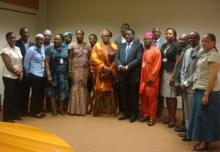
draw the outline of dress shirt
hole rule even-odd
[[[31,47],[27,50],[27,52],[25,56],[24,62],[25,72],[28,73],[26,74],[31,73],[39,77],[44,77],[45,65],[45,50],[43,46],[39,49],[39,47],[38,49],[35,45]]]

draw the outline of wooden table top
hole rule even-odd
[[[70,145],[69,145],[62,139],[53,134],[43,130],[29,126],[21,124],[0,122],[0,151],[3,152],[74,152]]]

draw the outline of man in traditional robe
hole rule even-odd
[[[143,112],[143,118],[140,119],[141,122],[148,121],[148,126],[152,126],[154,125],[156,121],[156,117],[158,100],[159,84],[159,74],[161,66],[161,53],[159,49],[153,46],[152,45],[153,39],[153,35],[151,32],[147,32],[144,36],[144,51],[142,61],[141,75],[140,82],[140,87],[139,91],[141,99],[142,108]]]

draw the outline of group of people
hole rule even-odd
[[[182,34],[177,39],[177,31],[173,28],[167,28],[165,31],[165,39],[162,38],[160,29],[156,27],[150,32],[146,32],[143,37],[143,45],[135,35],[135,31],[131,28],[129,24],[125,23],[121,25],[121,36],[117,38],[114,42],[111,41],[112,33],[109,29],[104,29],[101,33],[101,39],[98,43],[96,34],[89,34],[89,39],[90,45],[84,41],[84,30],[76,30],[75,34],[76,42],[72,42],[73,33],[69,32],[55,35],[53,43],[51,44],[52,32],[48,29],[40,33],[35,36],[35,43],[29,41],[29,32],[28,28],[21,28],[19,33],[21,37],[18,41],[14,32],[7,32],[6,37],[7,43],[0,51],[4,63],[3,72],[4,93],[3,114],[3,120],[7,122],[13,122],[30,113],[33,117],[40,118],[45,116],[44,112],[45,108],[50,110],[53,116],[59,114],[63,115],[67,113],[71,115],[78,115],[83,116],[87,113],[93,113],[93,116],[120,114],[119,120],[129,119],[131,123],[136,121],[142,112],[141,118],[138,120],[142,122],[147,122],[148,126],[155,126],[157,115],[165,98],[169,116],[165,123],[170,128],[175,127],[176,119],[177,96],[181,96],[183,105],[184,123],[186,130],[183,140],[188,141],[195,140],[199,142],[194,145],[194,150],[198,151],[207,150],[211,141],[219,140],[220,134],[220,81],[218,78],[220,59],[218,52],[215,46],[216,42],[216,38],[214,34],[208,33],[203,36],[200,45],[200,37],[199,33],[194,31],[190,33]],[[29,101],[30,87],[31,89],[31,97]],[[141,104],[141,108],[139,108],[139,99]]]

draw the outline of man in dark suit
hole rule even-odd
[[[119,45],[118,50],[116,56],[116,65],[118,70],[117,71],[118,80],[120,84],[120,91],[122,104],[123,114],[118,120],[122,120],[130,118],[130,122],[134,122],[137,118],[138,117],[139,101],[139,84],[140,72],[141,60],[143,49],[142,45],[139,42],[135,41],[135,34],[134,30],[130,29],[125,32],[126,43]]]
[[[129,28],[130,30],[130,25],[127,23],[123,23],[120,28],[121,37],[120,35],[116,40],[115,38],[115,43],[116,43],[118,47],[124,43],[127,43],[125,37],[125,33]],[[122,106],[123,108],[122,104],[120,92],[120,88],[119,84],[120,85],[118,81],[118,79],[116,79],[116,82],[114,88],[115,86],[115,92],[114,96],[116,97],[116,102],[118,105],[119,114],[120,113],[124,112],[123,111]]]
[[[29,82],[26,76],[25,71],[23,73],[23,78],[21,82],[20,91],[19,101],[20,103],[19,107],[20,115],[24,116],[25,115],[28,113],[28,104],[29,100],[30,86]],[[34,43],[29,41],[29,32],[28,28],[24,27],[22,29],[21,27],[19,33],[21,38],[16,42],[16,46],[20,48],[23,59],[24,59],[26,52],[28,48],[34,45]]]

